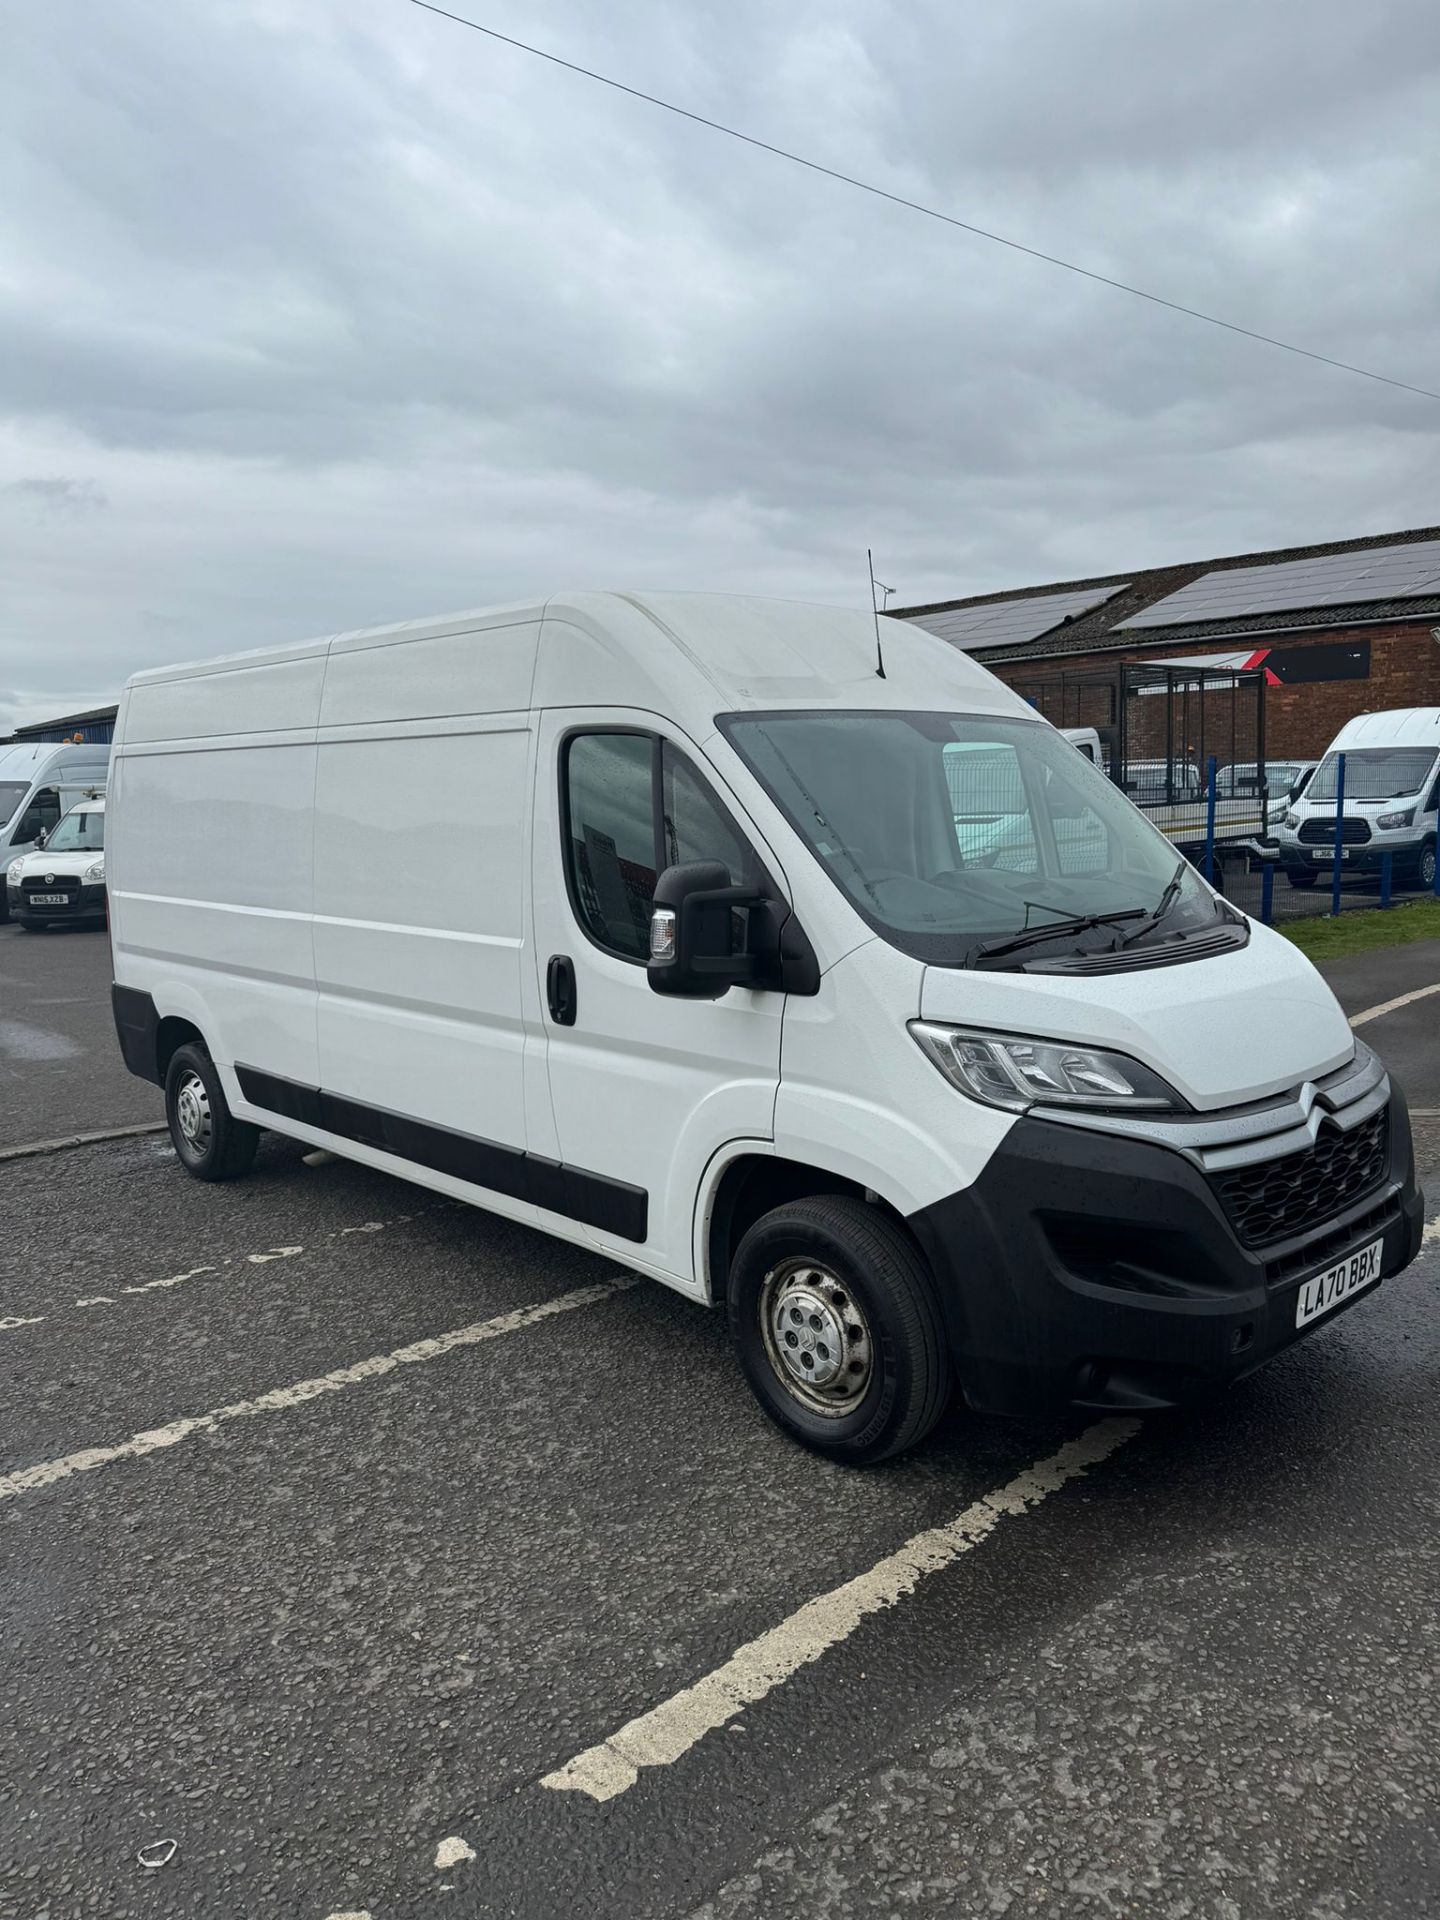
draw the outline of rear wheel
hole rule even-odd
[[[1290,868],[1287,872],[1287,878],[1291,886],[1297,888],[1307,888],[1314,886],[1317,876],[1316,871]]]
[[[935,1425],[951,1394],[951,1374],[941,1315],[930,1273],[918,1249],[900,1226],[875,1208],[851,1197],[820,1196],[780,1206],[761,1218],[745,1235],[732,1263],[728,1300],[730,1324],[742,1370],[766,1412],[791,1438],[840,1462],[859,1465],[884,1459],[914,1445]]]
[[[176,1153],[186,1171],[198,1179],[210,1181],[232,1180],[248,1172],[255,1156],[260,1129],[232,1117],[216,1068],[207,1053],[198,1045],[188,1044],[179,1047],[170,1062],[165,1083],[167,1121]]]

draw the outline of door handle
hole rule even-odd
[[[547,997],[551,1018],[556,1024],[570,1026],[576,1022],[576,977],[573,961],[567,955],[553,955],[548,962],[546,979]]]

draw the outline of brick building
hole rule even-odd
[[[1089,723],[1078,689],[1124,662],[1264,669],[1266,752],[1270,761],[1317,758],[1343,723],[1361,712],[1440,703],[1440,526],[1353,540],[1207,560],[890,610],[950,640],[1057,719],[1056,689],[1067,688],[1064,718],[1070,724]]]

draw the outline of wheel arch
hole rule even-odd
[[[718,1304],[725,1299],[733,1253],[753,1223],[774,1208],[790,1201],[826,1194],[849,1196],[867,1202],[902,1228],[914,1240],[902,1212],[873,1189],[844,1174],[818,1164],[775,1154],[758,1143],[735,1146],[713,1164],[697,1224],[697,1261],[707,1302]]]

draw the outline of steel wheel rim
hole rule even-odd
[[[827,1418],[840,1419],[858,1407],[870,1384],[874,1365],[874,1343],[866,1317],[851,1287],[820,1262],[794,1258],[766,1273],[758,1305],[765,1353],[773,1374],[789,1395],[808,1410]]]
[[[191,1155],[197,1158],[203,1157],[209,1147],[213,1134],[213,1120],[208,1093],[200,1076],[192,1069],[183,1075],[176,1089],[175,1102],[176,1123],[184,1146]]]

